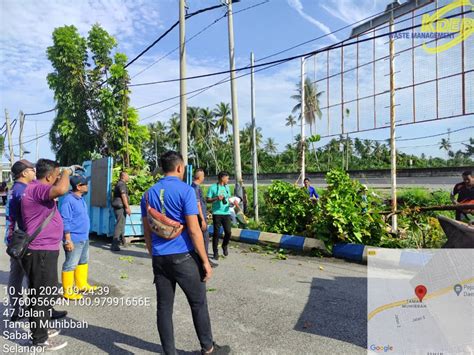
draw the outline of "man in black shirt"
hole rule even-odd
[[[471,171],[465,171],[462,175],[463,181],[455,185],[451,194],[451,199],[454,204],[474,204],[474,178]],[[461,220],[464,218],[470,219],[468,217],[468,211],[464,210],[465,211],[456,210],[456,220]],[[455,199],[457,194],[457,200]]]
[[[120,172],[120,179],[117,183],[114,188],[112,205],[116,219],[116,223],[114,233],[111,249],[113,251],[120,251],[119,243],[121,242],[123,246],[126,246],[126,241],[124,235],[126,215],[131,215],[131,210],[129,204],[129,198],[127,184],[129,180],[129,175],[125,172]]]

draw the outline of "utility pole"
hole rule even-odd
[[[19,158],[20,160],[23,159],[23,153],[24,155],[23,146],[23,136],[24,118],[25,120],[24,113],[21,111],[20,110],[19,117],[20,122],[19,127]]]
[[[127,87],[125,79],[124,78],[123,95],[123,106],[122,111],[124,121],[125,135],[125,140],[126,148],[124,160],[124,167],[129,168],[130,166],[129,147],[128,126],[128,115],[127,94]]]
[[[227,16],[228,20],[229,51],[230,70],[231,70],[230,76],[231,90],[231,101],[232,111],[233,133],[234,155],[235,174],[236,184],[242,180],[241,160],[240,153],[240,135],[238,115],[237,100],[237,96],[235,84],[235,66],[234,57],[235,53],[234,48],[233,17],[232,10],[232,0],[225,0],[228,8]]]
[[[300,141],[301,145],[301,180],[304,184],[305,174],[305,89],[304,85],[305,81],[305,71],[304,67],[305,63],[305,59],[303,56],[301,59],[301,117],[301,137]]]
[[[394,212],[397,210],[397,170],[396,143],[395,130],[396,126],[395,119],[395,77],[394,79],[395,71],[394,62],[395,52],[393,36],[390,36],[389,41],[390,63],[390,136],[391,158],[391,211],[393,212],[392,217],[392,233],[397,233],[398,228],[397,223],[397,216]],[[394,33],[394,25],[393,8],[392,10],[390,20],[390,32]]]
[[[259,220],[258,201],[258,185],[257,181],[258,157],[257,145],[256,140],[256,132],[255,109],[255,98],[254,75],[254,55],[252,51],[250,56],[251,72],[251,110],[252,132],[252,154],[253,176],[253,197],[254,217],[256,222],[260,221]]]
[[[9,149],[10,161],[10,168],[12,167],[14,160],[14,154],[12,142],[12,132],[10,118],[7,110],[5,109],[6,126],[7,130],[8,145]]]
[[[187,113],[186,90],[186,84],[185,80],[186,74],[186,64],[185,41],[185,25],[186,7],[185,0],[179,0],[179,37],[180,59],[180,151],[184,161],[184,165],[187,166],[188,164],[188,144],[187,121]]]

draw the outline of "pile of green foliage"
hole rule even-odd
[[[126,172],[129,174],[130,180],[127,185],[129,190],[130,205],[139,205],[144,192],[157,182],[161,177],[160,175],[154,175],[149,172],[147,168],[140,170],[130,170]],[[115,167],[113,170],[112,189],[118,181],[119,177],[120,171],[122,171],[121,167]]]
[[[399,208],[403,210],[398,219],[400,233],[398,238],[392,241],[392,247],[409,248],[439,248],[443,246],[447,240],[443,231],[436,218],[437,215],[444,215],[454,219],[454,212],[450,211],[425,211],[420,213],[419,208],[423,207],[447,205],[451,204],[449,192],[440,190],[432,192],[428,190],[420,188],[411,188],[402,191],[398,196]]]
[[[339,170],[331,170],[326,177],[327,185],[327,190],[322,194],[313,217],[313,221],[308,230],[309,235],[323,241],[328,249],[331,250],[334,243],[340,242],[357,243],[376,246],[382,244],[387,236],[386,225],[380,212],[385,208],[382,201],[377,195],[369,193],[366,188],[358,180],[351,180],[349,176],[346,172]]]
[[[271,232],[289,234],[302,234],[306,231],[306,227],[310,222],[316,210],[317,205],[309,199],[308,193],[302,188],[286,182],[280,181],[274,181],[264,194],[265,206],[264,224],[267,226],[267,231]]]

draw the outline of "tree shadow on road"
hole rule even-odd
[[[308,301],[294,328],[294,330],[339,340],[365,348],[367,348],[367,278],[345,277],[337,277],[333,280],[314,278],[311,283],[311,289]]]

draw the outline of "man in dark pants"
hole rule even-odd
[[[197,168],[194,173],[192,186],[195,191],[196,195],[199,213],[198,216],[198,220],[204,237],[205,249],[208,256],[209,234],[207,223],[207,207],[206,202],[204,198],[201,186],[205,179],[205,174],[203,168]],[[219,265],[217,264],[209,260],[210,263],[213,268]]]
[[[157,296],[157,325],[164,353],[176,355],[172,317],[176,282],[184,292],[191,308],[194,326],[201,346],[201,354],[228,354],[230,350],[229,346],[221,347],[213,342],[212,332],[207,303],[206,290],[206,282],[212,275],[212,270],[204,246],[203,236],[197,219],[198,211],[196,196],[193,188],[182,181],[185,169],[183,158],[179,153],[170,150],[161,156],[160,161],[165,177],[161,179],[146,192],[141,201],[141,209],[145,240],[147,249],[152,256],[153,270]],[[164,239],[155,234],[152,230],[147,216],[149,208],[155,209],[169,218],[186,226],[182,233],[173,239]]]
[[[22,263],[28,278],[31,309],[32,313],[30,317],[30,327],[32,334],[32,344],[48,351],[58,350],[66,346],[68,342],[52,337],[59,332],[48,333],[48,326],[51,318],[52,308],[57,296],[54,291],[58,284],[57,267],[60,245],[63,233],[63,222],[56,204],[55,199],[65,194],[69,188],[69,177],[78,169],[83,169],[79,166],[73,166],[64,169],[61,175],[58,163],[47,159],[40,159],[36,164],[36,180],[27,185],[21,201],[21,212],[26,231],[30,235],[52,214],[52,218],[49,222],[29,245],[26,255],[22,258]]]
[[[126,247],[126,242],[124,234],[125,227],[126,215],[131,215],[131,210],[129,204],[129,198],[127,184],[129,180],[129,175],[125,172],[120,172],[120,179],[117,183],[114,189],[113,196],[112,207],[114,208],[114,212],[116,220],[116,222],[112,244],[111,249],[113,251],[120,251],[119,243],[123,243],[121,244]]]
[[[213,247],[214,259],[218,260],[219,256],[218,249],[219,229],[222,224],[224,231],[224,239],[222,245],[223,253],[226,257],[228,254],[228,245],[230,241],[231,233],[231,218],[229,204],[229,199],[231,195],[229,188],[227,185],[229,180],[229,173],[223,171],[218,174],[218,183],[211,185],[207,194],[207,202],[212,203],[213,225],[213,237],[212,241]]]
[[[12,175],[14,179],[14,184],[8,198],[8,205],[6,211],[6,232],[5,245],[9,244],[16,228],[21,230],[25,230],[24,224],[21,215],[21,199],[24,191],[28,184],[35,179],[35,172],[34,165],[30,162],[26,160],[21,160],[14,163],[11,169]],[[11,317],[11,321],[16,321],[23,317],[21,310],[20,304],[22,297],[22,285],[25,274],[22,266],[19,260],[14,258],[10,258],[10,269],[8,285],[8,293],[11,307],[13,308],[13,313]]]

